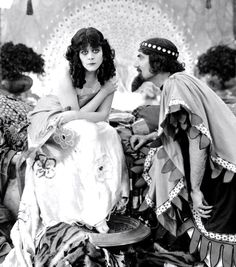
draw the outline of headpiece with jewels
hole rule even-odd
[[[140,45],[140,51],[144,51],[156,52],[156,53],[171,57],[171,58],[176,59],[178,58],[179,54],[179,53],[176,46],[170,41],[166,39],[162,38],[153,38],[142,42]]]

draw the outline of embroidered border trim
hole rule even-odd
[[[152,181],[149,175],[147,174],[149,173],[143,173],[142,176],[148,185],[149,186],[150,186]]]
[[[219,241],[226,241],[234,243],[236,243],[236,233],[235,235],[231,234],[224,234],[209,232],[206,230],[202,222],[201,218],[195,210],[192,210],[192,215],[193,213],[194,220],[199,231],[205,236],[214,240]]]
[[[219,157],[214,158],[216,157],[211,156],[212,161],[216,163],[226,169],[235,173],[236,173],[236,166],[233,164]],[[205,135],[210,139],[210,140],[212,144],[212,139],[210,133],[206,127],[203,123],[202,123],[198,125],[194,125],[194,127],[200,131],[201,133]],[[182,100],[180,99],[172,99],[169,104],[168,108],[171,109],[169,108],[173,105],[181,105],[189,109],[190,110],[189,106]],[[169,112],[170,111],[166,112],[169,113]]]
[[[156,209],[155,204],[153,200],[147,195],[145,196],[145,200],[148,206],[154,209],[157,215],[157,216],[162,214],[163,213],[168,209],[171,207],[171,201],[176,197],[177,197],[180,192],[184,186],[184,180],[182,177],[177,184],[175,186],[169,193],[169,199]],[[148,175],[148,171],[151,165],[151,161],[157,150],[157,148],[150,148],[150,149],[147,156],[145,160],[144,166],[144,170],[142,176],[149,186],[151,185],[152,180],[149,174]]]
[[[227,162],[229,161],[223,160],[223,159],[219,157],[215,158],[216,157],[211,156],[212,161],[223,167],[229,171],[236,173],[236,167],[234,164]]]
[[[169,110],[171,106],[178,105],[182,105],[189,109],[190,111],[190,108],[183,100],[179,99],[171,99],[169,105],[168,106]],[[170,111],[166,112],[169,113],[169,112]]]
[[[145,197],[145,200],[148,206],[152,208],[156,207],[155,206],[155,204],[153,200],[151,200],[151,199],[147,194]]]
[[[169,198],[166,202],[156,209],[156,213],[157,215],[161,215],[164,212],[171,207],[171,201],[176,197],[177,197],[180,192],[184,186],[183,178],[180,179],[180,180],[175,186],[169,193]]]
[[[154,209],[156,214],[158,216],[167,211],[171,206],[171,201],[176,197],[177,197],[180,192],[184,187],[184,181],[182,177],[180,180],[175,186],[169,193],[169,199],[162,204],[162,205],[157,208]],[[155,203],[149,198],[151,197],[146,196],[145,199],[146,203],[152,208],[154,208],[155,207]]]
[[[206,127],[205,127],[203,123],[202,124],[196,125],[193,126],[200,131],[200,132],[208,137],[208,140],[209,138],[212,144],[212,139],[210,133]]]
[[[148,171],[151,165],[151,162],[152,158],[157,150],[157,148],[150,148],[150,149],[144,163],[144,170],[142,176],[148,185],[150,186],[150,185],[152,181],[151,177],[149,176]]]
[[[212,143],[212,139],[210,133],[206,127],[203,123],[202,123],[198,125],[194,125],[194,127],[198,129],[201,133],[207,136],[211,141]],[[170,109],[171,106],[176,105],[181,105],[185,107],[190,110],[191,110],[189,106],[182,100],[178,99],[172,99],[169,104],[168,108]],[[169,111],[168,112],[169,114]]]

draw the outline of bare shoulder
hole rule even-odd
[[[69,71],[69,66],[64,64],[56,68],[54,77],[55,87],[55,94],[58,95],[62,95],[66,92],[69,93],[70,91],[74,91],[74,89],[72,83],[72,82]]]
[[[69,70],[69,65],[68,63],[66,64],[60,64],[55,70],[52,83],[53,83],[53,95],[57,96],[58,99],[62,106],[62,107],[66,107],[70,106],[73,109],[79,109],[78,104],[76,92],[75,88],[73,86]]]

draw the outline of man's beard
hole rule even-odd
[[[134,79],[131,85],[131,91],[134,92],[140,87],[145,80],[143,77],[141,72],[139,70],[139,73]]]

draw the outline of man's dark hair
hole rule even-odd
[[[177,60],[179,53],[177,48],[174,43],[173,44],[170,40],[163,38],[153,38],[145,41],[140,44],[140,46],[139,51],[143,53],[144,54],[149,56],[150,72],[153,74],[157,74],[163,72],[169,72],[172,74],[183,71],[185,70],[184,65],[185,64],[181,63]],[[144,81],[142,78],[142,75],[138,74],[134,79],[132,83],[131,88],[132,92],[136,91],[141,85]]]
[[[181,63],[177,60],[179,53],[177,48],[175,44],[169,40],[164,38],[153,38],[145,41],[140,44],[140,49],[138,50],[146,55],[149,55],[149,59],[150,67],[151,67],[150,72],[154,74],[157,74],[161,72],[169,72],[172,74],[186,70],[185,69],[183,63]]]

